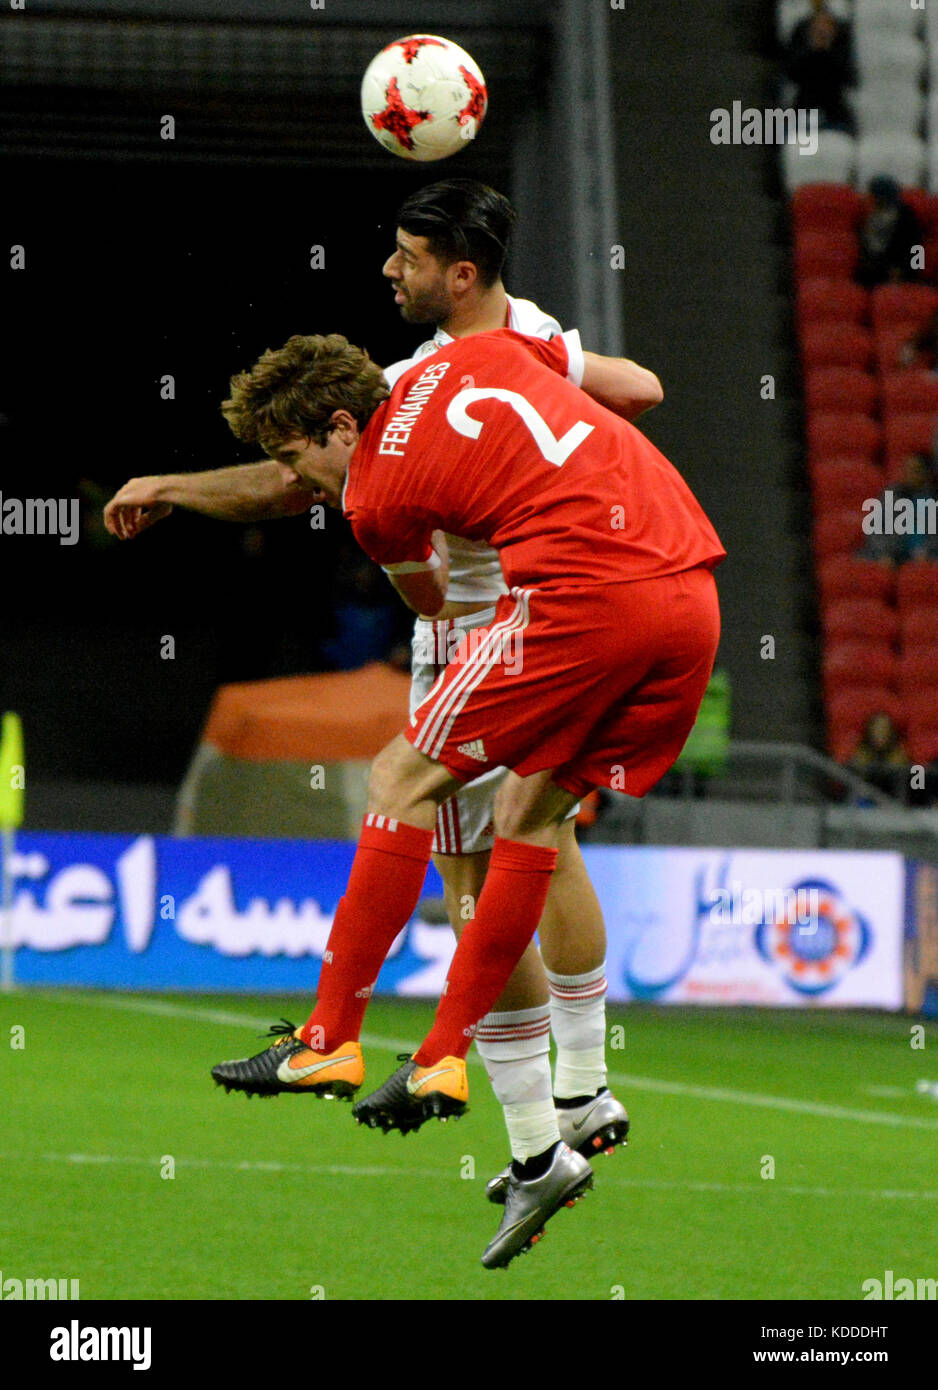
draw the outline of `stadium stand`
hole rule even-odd
[[[826,412],[856,412],[866,421],[873,414],[879,397],[880,387],[876,379],[866,372],[854,367],[831,367],[815,369],[808,373],[805,380],[805,398],[812,416],[815,420]],[[844,452],[849,452],[845,442]]]
[[[902,479],[911,453],[932,458],[938,421],[938,354],[931,340],[938,311],[938,9],[927,13],[885,0],[856,0],[827,8],[852,25],[856,85],[849,98],[856,120],[856,137],[839,130],[821,130],[818,156],[799,160],[794,146],[782,150],[781,173],[789,195],[796,326],[802,363],[808,479],[812,499],[814,551],[821,632],[821,673],[829,752],[843,764],[852,757],[872,716],[884,712],[893,720],[910,759],[928,764],[938,758],[938,563],[914,559],[898,565],[857,558],[868,503]],[[921,271],[921,283],[882,283],[868,290],[856,283],[858,236],[872,202],[865,191],[873,178],[886,175],[903,184],[902,198],[921,223],[924,253],[911,272]],[[802,0],[782,0],[775,9],[780,43],[811,10]]]

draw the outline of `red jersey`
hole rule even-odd
[[[381,566],[424,562],[430,558],[433,529],[486,541],[498,550],[507,585],[546,590],[658,577],[703,565],[714,568],[726,554],[705,513],[676,469],[636,428],[594,401],[578,388],[584,364],[576,332],[544,341],[505,329],[454,340],[404,373],[368,423],[350,463],[343,499],[344,512],[362,549]]]

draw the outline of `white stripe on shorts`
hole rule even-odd
[[[504,641],[515,630],[523,629],[529,622],[529,590],[512,590],[516,597],[515,607],[509,616],[489,629],[485,638],[467,660],[462,670],[446,691],[442,693],[424,719],[414,745],[432,759],[438,758],[456,719],[474,690],[483,680],[497,660]]]

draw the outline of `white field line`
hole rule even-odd
[[[608,1073],[608,1081],[633,1089],[685,1096],[696,1099],[733,1103],[804,1114],[829,1119],[844,1120],[895,1127],[904,1127],[934,1131],[938,1130],[938,1119],[934,1119],[867,1110],[859,1110],[822,1103],[746,1092],[717,1087],[705,1087],[632,1075]]]
[[[823,1199],[938,1201],[938,1191],[895,1189],[845,1189],[811,1186],[786,1185],[775,1182],[726,1183],[705,1181],[623,1178],[610,1175],[602,1164],[601,1169],[602,1185],[636,1189],[765,1196],[812,1197]],[[175,1168],[182,1168],[265,1174],[295,1174],[315,1176],[428,1178],[447,1182],[464,1181],[455,1171],[439,1168],[424,1168],[375,1165],[362,1166],[329,1164],[310,1164],[275,1161],[198,1159],[180,1157],[174,1159]],[[46,1162],[93,1166],[124,1164],[160,1169],[165,1156],[148,1158],[127,1155],[46,1152],[38,1156]],[[11,1155],[0,1155],[0,1161],[10,1161]]]
[[[824,1118],[893,1127],[938,1131],[938,1119],[843,1107],[813,1101],[767,1095],[719,1087],[707,1087],[611,1071],[608,1076],[609,1083],[628,1088],[722,1103],[739,1104]],[[208,1022],[229,1026],[241,1026],[266,1030],[270,1021],[250,1015],[177,1004],[171,1002],[106,994],[73,994],[30,991],[31,995],[59,1004],[72,1003]],[[398,1052],[410,1051],[415,1041],[362,1034],[362,1045],[379,1050]],[[480,1060],[472,1053],[467,1061],[481,1066]]]

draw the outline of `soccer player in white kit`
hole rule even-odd
[[[475,1042],[504,1111],[516,1176],[538,1178],[537,1159],[558,1137],[589,1157],[625,1142],[630,1121],[624,1108],[605,1086],[605,930],[601,910],[574,836],[575,807],[561,835],[559,857],[539,930],[540,948],[529,946],[494,1011],[479,1022]],[[408,198],[399,211],[396,249],[384,267],[405,321],[436,324],[435,333],[408,358],[383,369],[390,386],[415,362],[456,338],[505,326],[547,340],[562,331],[560,323],[529,300],[508,296],[501,278],[514,212],[506,198],[475,180],[457,179],[432,184]],[[417,618],[413,641],[411,711],[421,703],[467,630],[492,622],[495,602],[506,590],[497,552],[485,543],[448,535],[449,583],[445,607],[433,620]],[[493,837],[493,799],[507,769],[495,769],[465,786],[439,808],[433,858],[443,881],[449,918],[458,936],[482,888]],[[635,417],[661,400],[661,385],[653,374],[635,366]],[[487,1184],[491,1200],[503,1200],[508,1170]],[[551,1086],[549,1044],[551,1031],[558,1051],[555,1075]]]

